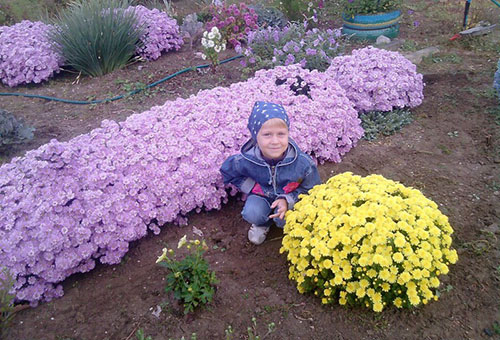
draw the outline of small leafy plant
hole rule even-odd
[[[349,17],[352,17],[357,14],[374,14],[378,13],[387,12],[398,9],[401,4],[401,0],[344,0],[343,9],[344,7],[344,14]]]
[[[248,7],[254,10],[257,16],[257,23],[260,28],[270,27],[278,27],[282,28],[285,27],[288,21],[285,15],[278,9],[274,7],[265,7],[261,4],[256,4],[258,5],[253,5]]]
[[[192,50],[193,43],[198,39],[201,34],[203,30],[203,23],[200,21],[198,21],[198,16],[195,12],[186,16],[183,20],[183,22],[180,28],[181,33],[185,36],[189,38],[190,43],[190,47]]]
[[[158,258],[156,262],[170,271],[166,278],[166,285],[165,290],[167,293],[172,291],[175,298],[183,304],[185,314],[193,312],[196,307],[200,305],[205,305],[212,301],[218,281],[214,272],[210,270],[209,265],[203,257],[204,252],[208,249],[205,241],[193,240],[187,240],[186,235],[178,241],[178,249],[185,246],[190,252],[181,260],[176,259],[173,249],[164,248],[162,253]]]
[[[14,301],[15,295],[10,292],[14,284],[14,279],[7,269],[4,267],[0,273],[0,339],[5,335],[13,316],[14,308]]]
[[[34,128],[25,126],[22,120],[17,119],[13,114],[7,111],[0,109],[0,151],[4,145],[20,143],[29,140],[33,138],[33,134]]]
[[[138,329],[135,334],[137,339],[138,340],[153,340],[151,336],[145,336],[144,331],[142,329]]]
[[[205,31],[201,40],[204,52],[201,57],[204,59],[208,59],[211,63],[212,70],[214,73],[216,68],[219,63],[219,52],[226,50],[226,43],[219,31],[217,27],[213,27],[210,32]]]
[[[409,110],[401,109],[396,109],[388,112],[378,111],[361,112],[360,114],[361,124],[365,132],[364,137],[365,140],[372,140],[376,139],[377,135],[382,134],[386,136],[394,134],[394,133],[412,122],[411,112]]]

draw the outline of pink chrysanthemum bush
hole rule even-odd
[[[245,3],[240,3],[240,5],[232,4],[226,7],[225,5],[211,7],[211,11],[213,16],[212,20],[207,25],[207,29],[209,30],[213,27],[217,27],[220,31],[224,40],[226,40],[230,46],[235,47],[241,45],[241,43],[246,41],[248,33],[258,28],[257,21],[257,16],[254,9],[250,8],[249,9]]]
[[[97,261],[110,264],[118,263],[127,251],[129,243],[146,235],[149,229],[156,233],[160,232],[159,227],[168,222],[184,223],[184,215],[193,210],[218,209],[228,196],[218,169],[226,157],[237,152],[250,135],[245,125],[255,100],[275,101],[283,104],[290,115],[292,127],[291,134],[304,150],[323,160],[340,161],[340,156],[352,148],[363,133],[356,112],[339,86],[333,83],[326,74],[305,70],[296,65],[257,72],[255,78],[223,88],[202,91],[186,99],[179,98],[140,114],[133,115],[123,122],[103,121],[101,127],[67,142],[52,141],[0,167],[0,262],[16,277],[15,290],[17,300],[25,300],[35,304],[40,300],[46,301],[63,294],[60,282],[73,273],[90,271]],[[297,84],[297,76],[304,80]]]
[[[38,83],[48,79],[60,71],[60,68],[63,64],[63,59],[53,48],[47,36],[52,27],[41,22],[31,22],[26,20],[11,26],[0,26],[0,78],[2,82],[8,86],[13,87],[23,84]]]
[[[417,72],[415,65],[399,53],[375,48],[370,46],[365,48],[352,51],[352,55],[339,56],[333,59],[331,66],[326,71],[345,89],[347,96],[354,104],[357,111],[390,111],[396,108],[415,107],[421,104],[423,99],[423,76]]]
[[[293,211],[287,212],[282,246],[279,252],[285,252],[289,261],[289,278],[297,283],[298,290],[302,293],[313,292],[324,304],[339,303],[343,305],[362,305],[380,313],[387,306],[393,305],[399,308],[417,306],[438,299],[437,289],[440,285],[439,276],[448,273],[450,264],[455,264],[458,258],[456,251],[451,248],[453,230],[446,216],[439,211],[437,204],[423,196],[421,192],[375,174],[363,177],[347,172],[331,177],[326,183],[314,187],[296,203]]]
[[[159,58],[163,52],[167,52],[173,50],[179,50],[184,43],[180,33],[179,27],[175,19],[171,18],[164,12],[160,11],[156,8],[151,10],[141,5],[136,6],[129,6],[130,10],[135,10],[135,14],[139,25],[145,30],[144,34],[139,38],[141,43],[136,50],[136,54],[148,60],[155,60]]]

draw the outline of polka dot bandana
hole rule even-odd
[[[282,119],[286,124],[288,128],[290,125],[288,116],[283,106],[279,104],[276,104],[267,102],[257,101],[254,105],[252,112],[249,118],[247,126],[251,133],[253,139],[256,140],[257,139],[257,135],[260,129],[265,122],[271,119],[276,118]]]

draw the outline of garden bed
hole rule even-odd
[[[234,338],[248,338],[247,327],[256,327],[253,332],[263,337],[272,321],[276,328],[266,339],[479,339],[494,336],[500,295],[498,285],[500,197],[498,127],[487,111],[498,106],[495,98],[489,94],[496,64],[494,51],[476,46],[472,51],[462,44],[445,45],[441,53],[418,67],[426,82],[423,105],[413,109],[415,121],[395,135],[379,138],[371,142],[362,141],[337,164],[329,163],[319,166],[322,181],[347,170],[363,176],[375,173],[421,190],[425,196],[434,200],[448,217],[455,231],[453,247],[459,251],[459,261],[442,280],[440,300],[414,310],[398,310],[390,307],[380,315],[361,308],[345,308],[338,305],[324,306],[312,296],[299,295],[293,282],[289,281],[285,254],[279,254],[283,233],[274,228],[262,246],[251,245],[246,238],[247,225],[240,216],[242,202],[232,198],[220,211],[190,213],[188,226],[165,225],[158,236],[151,234],[133,244],[120,265],[99,265],[89,273],[73,275],[63,282],[65,294],[62,298],[16,313],[9,335],[13,339],[126,339],[138,329],[155,339],[190,337],[195,332],[197,339],[222,339],[231,325]],[[201,89],[225,86],[241,80],[241,68],[236,60],[220,67],[216,74],[191,71],[142,94],[104,105],[81,106],[2,96],[2,108],[14,113],[36,128],[34,140],[16,147],[3,157],[3,162],[46,143],[53,138],[65,141],[96,128],[103,119],[121,120],[178,97],[187,97]],[[165,271],[154,263],[164,247],[175,248],[178,240],[184,235],[194,238],[197,229],[202,231],[210,249],[206,256],[220,281],[213,304],[185,317],[181,308],[163,291]],[[11,89],[1,86],[1,92],[27,92],[75,99],[100,98],[124,92],[138,82],[149,83],[181,69],[201,62],[185,45],[180,52],[166,54],[155,62],[136,64],[100,78],[83,78],[75,85],[75,75],[62,74],[46,84]],[[427,12],[417,13],[418,18],[408,18],[401,34],[408,40],[425,45],[424,36],[439,44],[449,32]],[[491,36],[480,40],[486,44],[495,36]],[[420,29],[413,24],[418,19]]]

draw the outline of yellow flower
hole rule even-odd
[[[331,178],[324,184],[316,186],[306,195],[302,195],[292,211],[287,212],[287,222],[280,252],[286,252],[289,263],[289,278],[297,282],[299,292],[310,292],[322,298],[322,303],[332,303],[333,290],[339,295],[339,304],[347,304],[347,301],[365,305],[378,312],[384,309],[386,303],[392,303],[399,308],[427,303],[436,298],[432,290],[439,286],[438,274],[449,272],[449,265],[457,262],[458,256],[451,246],[453,230],[449,224],[448,218],[439,211],[437,205],[423,196],[420,191],[386,179],[379,175],[372,175],[365,177],[356,176],[351,173],[344,173]],[[401,290],[400,285],[407,287]]]
[[[400,263],[404,260],[404,256],[399,252],[395,252],[392,257],[395,262]]]
[[[325,259],[327,260],[324,260],[322,264],[325,269],[330,269],[332,266],[332,261],[329,259]]]
[[[402,299],[399,297],[398,297],[394,300],[393,304],[394,302],[394,305],[398,308],[402,308]]]

